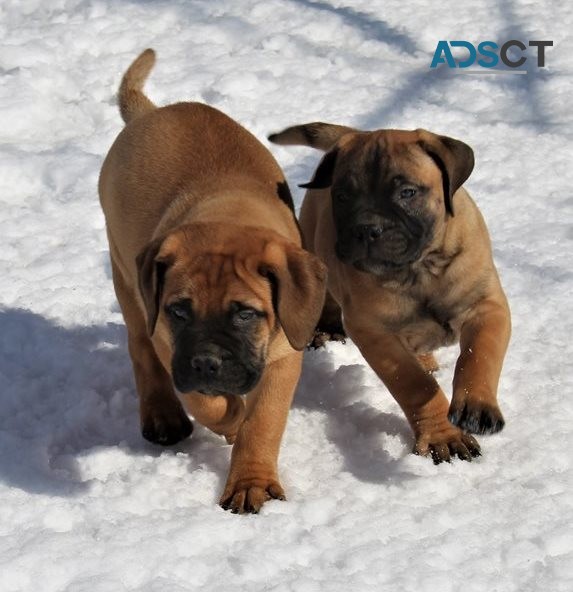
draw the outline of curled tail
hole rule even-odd
[[[268,136],[269,141],[281,145],[304,145],[319,149],[327,152],[340,138],[348,133],[358,132],[359,130],[345,126],[338,125],[321,122],[314,122],[305,124],[289,127],[277,133],[272,134]]]
[[[121,116],[126,124],[136,117],[155,109],[156,107],[142,91],[143,85],[155,63],[155,51],[151,49],[145,49],[133,62],[123,76],[118,93],[118,99]]]

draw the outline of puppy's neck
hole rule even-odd
[[[199,194],[191,189],[183,191],[172,200],[162,217],[155,232],[156,236],[167,233],[182,225],[195,222],[227,223],[237,225],[252,226],[253,220],[257,220],[257,226],[268,228],[297,243],[301,242],[296,227],[293,223],[293,214],[285,203],[281,201],[270,191],[270,187],[265,187],[251,183],[251,186],[221,187],[203,191]]]

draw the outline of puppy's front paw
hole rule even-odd
[[[444,462],[450,462],[452,458],[456,456],[462,460],[471,461],[473,458],[481,455],[480,446],[475,438],[459,429],[454,428],[445,432],[434,434],[423,434],[418,437],[414,449],[414,453],[425,456],[431,456],[435,465]]]
[[[448,417],[451,422],[466,431],[471,433],[482,434],[495,433],[501,431],[505,424],[503,416],[497,404],[491,404],[469,399],[462,401],[452,401],[449,412]]]
[[[248,477],[240,479],[233,483],[227,483],[225,490],[220,499],[219,503],[224,510],[229,510],[233,513],[258,513],[263,504],[270,499],[286,500],[283,488],[277,479],[273,478],[266,478]]]
[[[172,407],[161,409],[154,408],[153,412],[148,412],[142,422],[142,434],[145,439],[153,443],[165,446],[173,445],[185,439],[190,436],[193,430],[193,424],[182,408]]]

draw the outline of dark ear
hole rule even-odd
[[[311,339],[322,310],[325,297],[327,272],[326,267],[317,257],[300,248],[292,246],[283,247],[275,242],[267,248],[266,261],[261,264],[259,272],[269,278],[273,286],[273,297],[276,313],[286,336],[292,347],[297,350],[303,350]]]
[[[298,185],[302,188],[315,189],[322,189],[332,185],[332,179],[338,153],[338,148],[334,148],[326,154],[321,161],[318,166],[311,181],[307,183]]]
[[[173,257],[169,254],[160,254],[160,250],[164,243],[166,237],[161,237],[153,240],[137,257],[136,262],[138,273],[138,283],[141,296],[146,309],[147,317],[147,325],[149,336],[153,335],[158,317],[166,270],[173,262]]]
[[[473,151],[467,144],[449,137],[436,135],[424,130],[417,130],[421,138],[420,144],[440,169],[442,174],[444,195],[446,210],[450,215],[454,216],[453,195],[469,177],[474,167],[474,156]]]

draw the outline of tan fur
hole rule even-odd
[[[416,436],[415,452],[422,454],[431,453],[436,461],[449,460],[452,453],[468,460],[480,451],[476,441],[450,422],[448,417],[480,417],[484,412],[498,422],[492,430],[501,429],[503,421],[497,402],[498,381],[510,334],[510,317],[508,305],[493,262],[489,237],[484,221],[474,202],[463,188],[459,188],[453,198],[455,216],[446,215],[443,203],[442,176],[434,161],[421,151],[420,144],[437,142],[438,137],[426,131],[406,132],[390,130],[366,133],[335,125],[327,132],[328,124],[321,124],[322,146],[327,146],[336,137],[336,174],[363,175],[366,171],[347,168],[347,153],[358,154],[383,134],[390,156],[412,177],[418,179],[431,188],[431,199],[425,206],[429,211],[440,213],[431,243],[409,271],[416,281],[409,281],[409,275],[388,282],[341,262],[335,254],[336,230],[334,224],[330,188],[307,191],[301,210],[300,223],[306,246],[323,260],[329,269],[328,294],[341,306],[345,329],[403,409]],[[431,372],[438,369],[432,351],[448,344],[460,342],[461,353],[456,366],[451,407]],[[288,138],[305,138],[304,125],[284,130]],[[435,317],[441,315],[448,326],[447,332]],[[283,132],[272,136],[280,144]]]
[[[105,214],[115,289],[128,328],[129,345],[140,401],[142,428],[151,433],[175,434],[174,440],[188,435],[191,427],[174,389],[171,376],[172,344],[165,304],[177,298],[189,297],[198,316],[219,312],[236,300],[256,305],[267,313],[266,323],[256,337],[267,363],[261,380],[245,400],[235,395],[180,394],[186,410],[204,425],[234,443],[230,474],[220,503],[238,512],[257,511],[266,499],[285,497],[277,474],[277,458],[288,411],[301,369],[302,348],[310,337],[324,299],[325,269],[317,258],[302,250],[300,234],[292,211],[284,202],[285,176],[270,154],[251,134],[221,112],[200,103],[179,103],[157,109],[140,90],[154,62],[154,51],[146,50],[130,67],[122,80],[119,103],[126,125],[111,148],[102,167],[99,183],[100,200]],[[263,273],[272,275],[279,285],[279,309],[274,309],[270,283]],[[158,264],[169,266],[159,294]]]
[[[320,122],[312,123],[290,127],[277,134],[272,134],[267,138],[272,142],[281,145],[307,145],[325,151],[329,149],[344,135],[350,132],[357,131],[350,127],[337,125],[327,124]]]
[[[132,64],[123,76],[118,94],[118,101],[121,115],[125,123],[137,116],[157,108],[142,91],[143,85],[155,63],[156,55],[152,49],[146,49]]]

